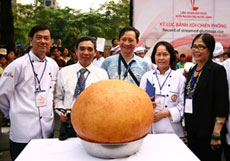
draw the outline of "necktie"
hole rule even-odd
[[[77,81],[75,90],[74,94],[74,98],[77,98],[80,94],[85,88],[85,81],[84,83],[85,78],[84,73],[88,70],[85,68],[83,68],[79,70],[80,76],[78,77],[78,81]]]

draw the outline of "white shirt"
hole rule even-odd
[[[59,71],[56,89],[55,96],[55,108],[72,108],[73,102],[74,104],[75,99],[73,98],[75,89],[79,74],[79,70],[83,68],[79,62],[76,64],[71,65],[63,68]],[[108,75],[106,71],[105,70],[95,66],[92,64],[85,68],[90,72],[85,72],[85,78],[87,78],[85,84],[85,88],[86,88],[92,84],[97,82],[101,80],[105,80],[108,79]],[[59,114],[60,116],[60,112],[56,112]],[[88,74],[88,78],[87,76]]]
[[[166,71],[164,75],[161,75],[159,70],[155,69],[145,73],[142,78],[140,83],[140,87],[145,90],[146,90],[146,85],[147,79],[149,80],[151,84],[155,87],[155,92],[156,94],[160,94],[160,89],[156,75],[156,71],[159,79],[159,80],[161,87],[163,83],[166,79],[165,83],[161,91],[161,94],[165,96],[164,103],[164,110],[169,110],[172,117],[172,121],[167,117],[162,119],[156,123],[152,123],[151,133],[176,133],[179,137],[183,137],[184,135],[182,126],[181,121],[182,118],[184,113],[184,94],[185,78],[179,73],[175,71],[170,69]],[[167,76],[169,77],[166,81]],[[172,72],[169,74],[170,70]]]
[[[228,85],[229,89],[228,87],[229,93],[228,91],[229,95],[229,102],[230,100],[230,59],[228,59],[223,62],[223,66],[225,67],[227,75]],[[229,112],[228,119],[226,123],[228,133],[226,135],[226,140],[227,144],[229,144],[230,146],[230,104],[229,107]]]
[[[105,59],[104,57],[100,57],[99,59],[95,58],[92,63],[94,63],[92,64],[98,67],[101,67],[102,64]]]
[[[47,63],[43,76],[41,80],[41,89],[45,90],[46,106],[38,108],[35,101],[35,91],[38,87],[38,83],[35,78],[31,63],[33,64],[35,72],[38,74],[38,78],[40,79],[44,69],[45,61],[42,61],[30,51],[31,62],[28,54],[21,57],[15,60],[7,66],[0,80],[0,108],[3,112],[6,118],[9,118],[11,123],[10,130],[10,138],[13,142],[24,143],[28,143],[31,139],[42,138],[47,138],[52,136],[54,128],[53,101],[53,94],[58,72],[58,66],[54,60],[50,58],[46,57]]]

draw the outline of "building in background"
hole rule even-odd
[[[45,6],[50,7],[52,7],[61,8],[61,7],[57,0],[43,0],[42,4]],[[14,3],[29,4],[35,4],[39,3],[38,0],[11,0],[13,4]]]
[[[49,7],[53,7],[60,8],[60,6],[58,2],[56,1],[58,0],[44,0],[43,3],[43,5]]]

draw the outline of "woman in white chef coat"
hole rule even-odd
[[[183,137],[184,134],[181,122],[184,112],[184,91],[185,79],[183,75],[175,70],[175,65],[176,57],[174,51],[174,49],[171,44],[165,41],[159,41],[155,46],[153,50],[151,58],[152,62],[156,64],[157,68],[148,72],[143,75],[140,83],[140,87],[145,90],[146,90],[147,79],[155,88],[155,97],[154,99],[156,103],[156,107],[154,109],[154,121],[150,130],[150,133],[176,133],[179,137]]]

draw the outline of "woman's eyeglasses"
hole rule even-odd
[[[207,48],[207,46],[200,44],[196,45],[191,46],[191,49],[194,50],[198,49],[199,50],[203,50]]]

